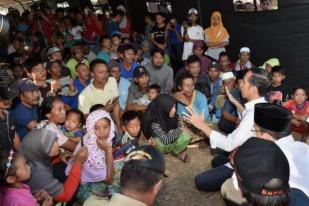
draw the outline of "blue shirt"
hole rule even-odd
[[[38,121],[38,107],[36,106],[32,106],[34,107],[30,108],[26,106],[21,102],[18,106],[16,106],[12,112],[13,117],[15,121],[15,124],[16,130],[21,139],[25,136],[26,136],[29,131],[30,131],[27,127],[28,124],[32,121]]]
[[[210,116],[209,113],[207,100],[205,96],[205,95],[200,92],[196,90],[194,90],[193,100],[192,100],[191,104],[194,110],[199,114],[202,114],[200,113],[204,112],[204,118],[205,121],[209,121],[210,120]],[[184,113],[189,114],[186,108],[186,105],[185,105],[181,103],[177,103],[177,112],[178,116],[182,116]]]
[[[182,41],[178,38],[176,33],[178,33],[180,37],[181,35],[182,37],[181,33],[181,29],[182,25],[181,24],[177,24],[175,29],[174,31],[170,31],[170,29],[168,32],[169,46],[174,45],[181,45],[182,43]]]
[[[119,31],[119,27],[117,23],[114,21],[112,20],[108,22],[106,26],[107,34],[110,36],[112,36],[112,34],[118,31]]]
[[[133,74],[136,67],[139,66],[138,63],[134,62],[131,65],[131,66],[130,70],[128,70],[124,67],[123,63],[119,63],[120,73],[121,71],[121,77],[122,77],[129,80],[130,81],[132,81],[133,77]]]
[[[78,99],[79,95],[87,85],[89,85],[91,81],[91,79],[88,79],[86,82],[86,86],[85,86],[81,83],[79,78],[77,77],[73,82],[73,84],[75,87],[77,91],[77,94],[73,97],[71,97],[69,104],[72,109],[78,109]]]
[[[110,54],[109,54],[103,50],[101,50],[98,54],[98,56],[97,57],[102,60],[104,60],[107,64],[111,59],[111,58]]]
[[[126,109],[128,93],[128,90],[131,85],[130,81],[124,78],[120,77],[119,86],[118,84],[119,92],[119,101],[120,107],[123,111],[124,110]]]

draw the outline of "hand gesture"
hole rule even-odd
[[[189,105],[190,103],[182,92],[176,92],[174,95],[174,97],[177,101],[183,103],[181,104]]]
[[[37,201],[40,202],[48,198],[49,194],[48,195],[47,191],[43,190],[38,191],[37,194],[36,192],[34,196]]]
[[[106,152],[112,151],[112,145],[111,145],[108,143],[107,143],[105,139],[101,139],[97,138],[96,142],[99,148],[105,151]]]
[[[188,122],[189,123],[190,123],[197,128],[201,130],[206,126],[205,122],[204,121],[205,117],[204,119],[204,110],[201,115],[197,114],[195,110],[194,112],[194,109],[190,107],[186,107],[187,110],[189,114],[184,113],[183,116],[184,120]]]
[[[49,196],[43,201],[42,206],[53,206],[54,204],[53,205],[53,200],[51,196]]]
[[[52,93],[56,93],[58,89],[59,90],[61,87],[61,85],[59,81],[55,80],[54,79],[51,83],[51,91]]]
[[[113,111],[116,104],[116,98],[113,98],[109,100],[104,106],[105,110],[110,113]]]
[[[156,142],[154,138],[151,137],[148,141],[148,144],[152,146],[156,146]]]
[[[76,155],[74,159],[74,163],[82,165],[87,159],[88,157],[88,151],[86,147],[82,147],[78,153]]]

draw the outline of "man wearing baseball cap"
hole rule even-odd
[[[20,138],[22,138],[30,131],[35,128],[38,122],[38,107],[40,96],[40,94],[38,86],[34,84],[34,82],[29,78],[24,78],[18,82],[18,86],[20,94],[19,96],[20,100],[20,102],[14,109],[12,113],[15,121],[15,124],[18,135],[19,134]]]
[[[186,61],[189,56],[193,54],[193,44],[196,42],[202,42],[204,41],[204,37],[203,28],[199,25],[198,24],[198,14],[199,16],[197,9],[193,8],[191,8],[188,12],[187,18],[185,22],[184,21],[183,26],[181,29],[181,33],[184,40],[184,45],[182,59],[184,61]]]
[[[292,115],[290,111],[285,108],[275,104],[263,103],[255,104],[254,125],[257,137],[265,140],[274,142],[282,150],[288,161],[290,170],[289,179],[289,183],[292,189],[292,200],[299,203],[299,205],[305,205],[305,203],[309,201],[308,194],[309,196],[309,181],[308,177],[309,171],[309,146],[306,144],[301,142],[295,141],[291,134],[290,125],[291,125]],[[230,180],[227,180],[222,186],[221,190],[223,197],[237,203],[241,203],[244,201],[239,194],[230,188]],[[274,164],[279,170],[280,166],[279,162]],[[263,152],[270,156],[270,153]]]
[[[138,147],[130,153],[127,156],[124,161],[125,162],[121,173],[120,181],[120,185],[121,189],[119,193],[114,194],[109,201],[103,199],[96,196],[91,196],[84,204],[84,206],[148,206],[152,206],[161,187],[165,171],[165,160],[163,154],[161,153],[155,148],[149,145],[143,145]]]
[[[250,48],[246,47],[242,47],[240,50],[239,56],[239,60],[236,62],[235,67],[235,71],[247,70],[252,68],[255,66],[251,63],[250,58]]]

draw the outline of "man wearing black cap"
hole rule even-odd
[[[241,114],[241,119],[238,127],[231,133],[226,136],[219,132],[215,131],[208,125],[204,121],[204,117],[200,115],[188,108],[188,111],[192,114],[185,117],[189,122],[196,127],[201,130],[209,137],[210,141],[211,149],[219,148],[225,151],[229,152],[241,145],[249,138],[256,135],[253,129],[254,119],[254,105],[258,103],[265,103],[266,101],[264,97],[269,89],[271,83],[271,79],[270,74],[266,71],[258,68],[254,68],[249,70],[246,74],[240,88],[242,97],[248,101],[245,105],[245,110]],[[221,186],[227,178],[228,179],[232,174],[232,169],[224,165],[222,165],[215,168],[202,173],[196,176],[195,181],[196,186],[199,190],[208,191],[215,191],[220,190]]]
[[[125,159],[125,163],[121,173],[120,181],[121,191],[113,195],[110,201],[105,200],[96,196],[90,197],[84,204],[84,206],[151,206],[154,202],[156,197],[161,187],[165,171],[165,161],[164,157],[158,150],[151,146],[147,145],[143,145],[138,147],[130,153],[128,155]]]
[[[18,82],[18,84],[20,95],[19,97],[21,102],[14,108],[13,112],[13,116],[15,121],[16,127],[17,132],[22,139],[29,131],[30,131],[35,128],[38,122],[38,106],[40,98],[40,94],[38,86],[34,84],[34,82],[29,78],[24,78]]]
[[[288,205],[290,197],[289,175],[290,175],[289,163],[283,152],[281,150],[276,144],[271,141],[253,137],[248,140],[241,146],[233,151],[230,156],[230,162],[234,169],[235,173],[235,183],[240,189],[243,195],[249,203],[254,206],[267,206],[272,205],[283,206]]]
[[[12,104],[12,100],[18,95],[18,92],[14,92],[10,90],[10,87],[6,84],[2,84],[2,81],[0,84],[0,151],[8,150],[7,151],[14,149],[17,151],[20,143],[20,138],[15,130],[15,128],[12,117],[8,110],[10,109]]]
[[[291,134],[290,126],[291,126],[292,115],[290,111],[285,108],[278,105],[266,103],[255,104],[254,125],[257,137],[267,140],[275,142],[280,148],[283,152],[287,158],[290,166],[290,177],[289,182],[293,192],[292,194],[300,194],[304,193],[301,198],[297,196],[297,201],[303,203],[309,201],[308,197],[309,193],[309,180],[308,176],[309,172],[309,146],[306,144],[301,142],[295,141]],[[238,203],[240,203],[244,200],[240,198],[240,194],[231,189],[229,180],[223,184],[221,189],[222,195],[226,198]],[[278,162],[276,166],[280,166]]]
[[[147,107],[146,105],[140,105],[136,103],[132,103],[135,101],[133,100],[137,100],[142,97],[146,94],[149,86],[149,74],[147,70],[142,66],[137,66],[133,74],[135,84],[134,82],[129,88],[129,92],[127,102],[127,110],[137,111],[145,111]]]

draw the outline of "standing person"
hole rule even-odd
[[[164,157],[158,150],[151,146],[147,145],[143,145],[136,148],[136,149],[129,153],[125,160],[125,163],[121,172],[120,182],[121,192],[113,195],[109,201],[105,199],[99,198],[96,196],[91,196],[84,204],[84,206],[106,206],[110,205],[125,206],[131,205],[132,206],[149,206],[153,205],[160,189],[163,183],[163,178],[165,170],[165,161]]]
[[[183,54],[182,59],[184,61],[186,61],[189,55],[190,56],[192,54],[193,50],[193,46],[194,42],[198,42],[199,41],[203,42],[204,41],[204,37],[203,28],[199,25],[198,24],[198,12],[195,8],[191,8],[188,12],[188,14],[187,21],[185,21],[182,28],[181,27],[181,31],[184,42]]]
[[[176,17],[171,17],[168,24],[167,25],[167,35],[168,45],[171,62],[172,68],[174,69],[175,73],[183,66],[182,60],[183,46],[183,42],[181,33],[181,29],[182,25],[178,23]]]
[[[151,53],[152,59],[151,57],[151,62],[147,63],[145,66],[146,69],[149,74],[150,80],[150,84],[157,84],[161,87],[162,91],[162,93],[171,93],[171,90],[173,86],[173,69],[164,63],[164,50],[158,48],[154,48]]]
[[[165,21],[165,17],[161,13],[157,13],[155,17],[155,21],[156,23],[154,27],[152,28],[151,33],[151,41],[154,47],[159,48],[163,50],[165,50],[167,46],[167,34]]]
[[[113,13],[113,15],[112,19],[110,19],[106,26],[107,31],[106,29],[108,35],[111,36],[114,34],[112,33],[118,32],[119,34],[119,24],[122,20],[125,14],[124,13],[122,10],[117,9],[115,13]]]
[[[279,66],[275,66],[271,69],[272,79],[272,83],[269,94],[268,95],[268,101],[271,103],[281,104],[286,102],[289,98],[289,94],[290,95],[287,87],[284,83],[285,77],[285,70],[283,67]]]
[[[144,17],[145,25],[146,23],[145,28],[145,39],[148,43],[149,45],[150,43],[149,47],[152,47],[151,38],[151,32],[152,28],[156,25],[155,24],[152,19],[150,15],[147,15]]]
[[[206,52],[207,52],[207,55],[217,60],[219,59],[219,54],[224,51],[225,53],[225,48],[229,43],[229,37],[230,37],[226,29],[223,24],[222,19],[221,13],[217,11],[216,11],[212,13],[210,23],[212,24],[204,31],[205,35],[205,41],[208,48]]]
[[[124,15],[122,19],[119,24],[119,29],[121,36],[125,38],[129,38],[131,34],[132,30],[131,32],[131,20],[128,15],[127,17],[127,12],[124,6],[123,5],[119,5],[118,7],[117,5],[117,10],[119,10],[123,11]]]
[[[172,97],[167,94],[160,94],[156,99],[151,102],[147,108],[143,117],[142,123],[142,127],[143,131],[147,138],[150,138],[150,142],[152,142],[158,150],[159,149],[162,153],[170,153],[174,155],[184,162],[189,162],[190,158],[185,151],[190,141],[190,137],[181,124],[181,122],[176,112],[176,100]]]
[[[22,139],[29,131],[30,131],[35,128],[38,122],[38,106],[40,98],[39,88],[35,85],[31,79],[27,78],[20,80],[19,83],[18,87],[20,92],[20,96],[19,97],[21,102],[14,108],[13,112],[13,116],[15,121],[16,127],[17,132]]]
[[[241,114],[241,120],[238,127],[231,133],[226,136],[214,130],[207,125],[204,121],[204,117],[199,115],[195,112],[190,109],[191,113],[186,119],[190,122],[197,128],[201,130],[209,137],[210,141],[211,148],[219,148],[225,151],[229,152],[241,145],[249,138],[255,135],[253,128],[254,120],[254,108],[255,104],[260,103],[265,103],[266,101],[264,97],[267,92],[269,88],[271,83],[271,79],[270,75],[267,71],[257,68],[253,68],[246,73],[245,77],[240,89],[242,97],[248,101],[245,105],[245,110]],[[213,169],[204,172],[200,174],[195,177],[195,182],[196,186],[199,190],[206,191],[215,191],[219,190],[224,181],[232,175],[232,169],[224,165],[220,165]],[[212,165],[217,165],[214,158]]]

